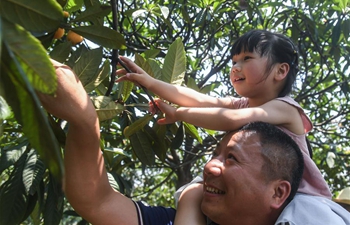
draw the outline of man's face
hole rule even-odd
[[[240,224],[241,218],[248,219],[257,218],[260,213],[265,214],[270,210],[269,201],[269,196],[273,195],[273,188],[266,181],[262,173],[263,160],[260,148],[260,142],[257,134],[239,132],[229,134],[223,139],[214,152],[212,159],[208,162],[204,168],[204,183],[203,198],[201,206],[203,213],[207,215],[213,221],[220,224]]]

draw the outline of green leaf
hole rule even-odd
[[[157,64],[156,60],[153,59],[149,59],[147,60],[152,70],[152,72],[154,76],[154,78],[159,79],[161,79],[162,75],[162,70],[158,63]]]
[[[1,95],[0,97],[0,121],[3,120],[4,120],[10,117],[11,113],[11,111],[7,103],[3,97]]]
[[[152,77],[154,77],[153,71],[150,65],[147,60],[146,60],[141,56],[139,54],[135,54],[135,63],[143,69],[146,73]]]
[[[66,3],[65,10],[67,10],[68,12],[72,12],[80,10],[83,6],[84,4],[84,0],[68,0],[67,5]]]
[[[144,129],[148,136],[151,141],[151,143],[152,149],[157,156],[158,156],[161,161],[164,161],[166,156],[167,148],[167,147],[165,139],[166,131],[166,126],[156,126],[155,130],[148,126],[145,126]]]
[[[338,20],[337,24],[333,27],[332,32],[332,46],[337,46],[338,44],[339,38],[340,40],[341,28],[341,20]]]
[[[64,130],[62,129],[61,124],[62,121],[60,119],[56,119],[52,116],[48,116],[49,123],[52,130],[59,144],[64,147],[66,142],[66,134]]]
[[[22,155],[25,152],[26,146],[29,143],[27,142],[23,142],[18,145],[11,146],[5,147],[1,149],[0,166],[0,174],[6,169],[15,163]]]
[[[34,195],[40,183],[40,182],[43,178],[45,170],[45,167],[43,163],[39,160],[37,155],[35,151],[33,150],[28,153],[28,155],[23,171],[23,185],[24,183],[26,193],[31,194],[29,195]]]
[[[72,45],[73,44],[69,41],[68,41],[55,45],[51,52],[49,53],[51,58],[59,62],[65,62],[68,57],[71,51]]]
[[[20,224],[22,221],[22,219],[25,214],[27,206],[25,192],[22,180],[22,173],[27,154],[24,154],[17,163],[17,165],[7,181],[1,185],[0,190],[0,224]]]
[[[162,14],[164,18],[168,18],[169,14],[169,8],[164,6],[159,6],[159,10],[160,9]]]
[[[84,87],[87,93],[91,92],[92,91],[102,83],[110,74],[110,64],[109,60],[105,60],[102,66],[99,71],[98,70],[97,76],[92,77],[90,82],[87,83]]]
[[[71,30],[77,33],[95,43],[104,47],[114,49],[120,49],[125,47],[125,40],[123,36],[118,32],[112,29],[103,26],[97,25],[93,25],[89,26],[84,26],[73,28]]]
[[[135,133],[140,130],[147,124],[148,124],[153,117],[153,115],[147,114],[145,116],[140,118],[134,122],[130,125],[125,128],[123,133],[126,138],[128,138]]]
[[[89,83],[93,81],[94,79],[98,74],[99,67],[101,63],[102,57],[102,48],[97,48],[83,53],[79,59],[77,60],[72,69],[79,78],[82,83],[83,86],[85,86]]]
[[[3,30],[7,31],[3,33],[3,40],[10,48],[15,54],[17,58],[20,62],[21,66],[29,80],[35,89],[44,93],[52,94],[56,89],[57,83],[57,79],[56,74],[51,62],[47,56],[46,50],[44,49],[39,41],[21,27],[3,19]]]
[[[341,28],[343,29],[341,29],[344,35],[345,40],[349,40],[350,34],[350,19],[347,19],[346,21],[345,19],[341,25]]]
[[[181,147],[179,146],[181,146],[183,142],[185,129],[184,128],[183,124],[182,122],[179,126],[175,136],[171,143],[171,149],[175,149],[175,150],[179,148]]]
[[[50,127],[47,117],[41,107],[40,102],[34,90],[27,79],[20,65],[14,56],[14,55],[9,52],[7,47],[5,52],[3,48],[3,54],[1,58],[1,67],[2,82],[4,82],[5,92],[5,99],[13,110],[16,118],[22,124],[24,133],[32,145],[38,152],[54,177],[57,181],[61,181],[63,170],[62,156],[56,139]],[[9,95],[12,91],[16,95]],[[16,96],[15,99],[9,97]]]
[[[213,83],[203,86],[200,90],[201,93],[206,94],[210,93],[212,91],[217,88],[221,85],[220,82],[213,82]]]
[[[56,0],[57,2],[58,3],[59,3],[61,7],[64,7],[67,3],[68,0]]]
[[[122,101],[125,102],[126,102],[130,95],[134,87],[134,83],[129,81],[123,81],[125,82],[118,83],[118,88],[119,86],[118,93],[118,98],[119,100],[122,96]]]
[[[96,109],[97,114],[100,121],[104,121],[110,119],[111,119],[117,116],[125,110],[125,107],[122,105],[113,101],[114,100],[110,97],[104,96],[93,96],[91,98]]]
[[[3,31],[2,33],[3,30],[2,25],[2,19],[0,15],[0,43],[2,43],[2,39],[3,33],[2,35]],[[0,58],[1,56],[2,48],[2,44],[0,44]],[[1,95],[1,90],[0,93]],[[0,6],[1,8],[1,4]],[[0,87],[1,89],[1,85]]]
[[[72,22],[88,22],[94,19],[96,19],[96,17],[103,17],[108,15],[111,11],[111,6],[107,5],[100,5],[102,6],[98,6],[90,7],[88,8],[76,17]]]
[[[160,50],[158,49],[149,49],[151,50],[147,50],[141,54],[143,55],[145,59],[148,59],[157,57],[157,56],[160,52]]]
[[[181,38],[177,38],[171,45],[167,54],[164,60],[164,63],[162,71],[162,80],[169,83],[174,84],[181,85],[183,81],[186,69],[186,56],[183,44]]]
[[[119,190],[119,186],[115,179],[114,178],[114,177],[111,173],[107,172],[109,182],[112,188],[116,190]]]
[[[188,87],[199,92],[200,91],[196,83],[195,79],[194,79],[191,77],[189,77],[187,83],[187,87]]]
[[[201,27],[204,23],[207,15],[207,8],[205,8],[201,10],[197,15],[195,19],[195,24],[193,24],[197,27]]]
[[[54,179],[50,179],[48,186],[47,198],[45,203],[44,214],[44,224],[57,225],[60,223],[63,213],[64,200],[64,196],[60,185],[56,183]]]
[[[24,0],[1,0],[0,7],[0,13],[2,17],[14,23],[17,23],[29,31],[40,32],[51,32],[56,30],[64,18],[62,9],[60,5],[55,1],[50,1],[30,0],[32,1]]]
[[[339,5],[342,10],[346,10],[347,9],[348,1],[349,0],[339,0]]]
[[[148,165],[153,165],[155,161],[155,155],[152,149],[151,145],[147,136],[147,134],[142,131],[139,130],[130,136],[130,140],[132,147],[133,151],[137,157],[143,164]]]
[[[202,143],[202,139],[199,134],[198,131],[195,126],[192,125],[188,123],[184,122],[183,121],[183,125],[185,126],[186,133],[190,134],[193,138],[194,138],[200,143]]]

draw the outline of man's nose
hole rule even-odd
[[[217,176],[221,175],[222,171],[223,162],[218,159],[212,159],[205,165],[204,169],[204,173],[212,175]]]

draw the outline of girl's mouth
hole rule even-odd
[[[234,82],[245,80],[245,78],[236,78],[235,77]]]

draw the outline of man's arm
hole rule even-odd
[[[58,87],[55,97],[41,94],[39,96],[44,106],[50,113],[69,122],[69,128],[66,141],[66,145],[64,161],[65,167],[64,190],[68,200],[76,211],[84,218],[93,224],[120,224],[137,225],[137,216],[135,207],[132,201],[111,188],[104,165],[104,161],[100,148],[100,130],[99,123],[96,112],[90,100],[81,83],[72,71],[67,67],[53,61],[55,66],[58,80]]]

